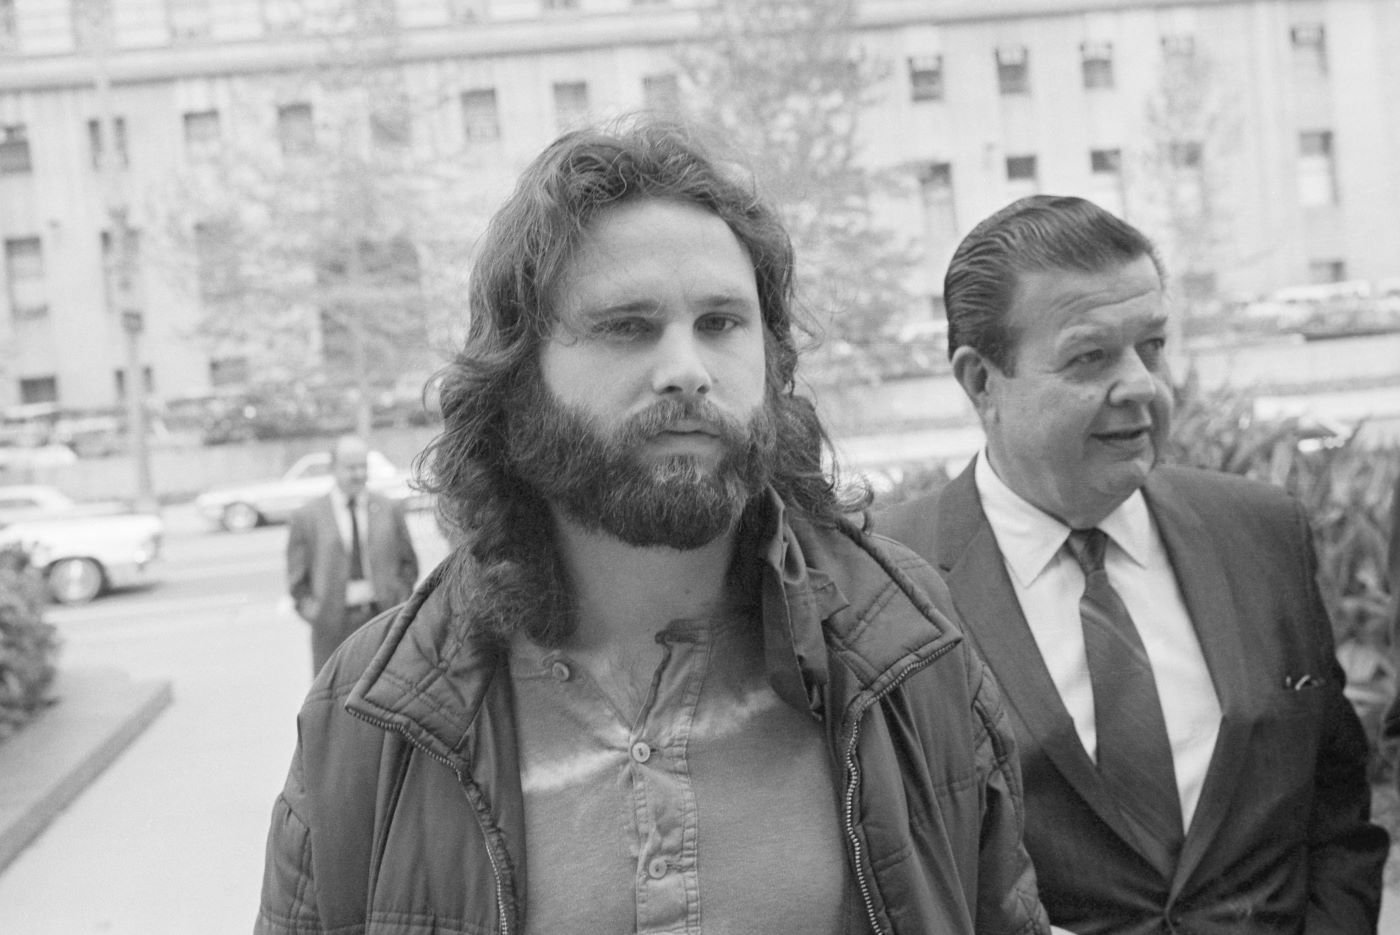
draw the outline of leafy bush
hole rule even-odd
[[[13,545],[0,548],[0,741],[12,734],[53,700],[48,693],[56,672],[54,662],[59,647],[55,628],[43,620],[42,611],[45,601],[44,585],[37,570],[31,567],[27,552]]]
[[[1299,499],[1309,516],[1319,563],[1318,582],[1333,624],[1338,656],[1348,676],[1347,691],[1375,744],[1382,714],[1396,691],[1396,672],[1390,651],[1389,616],[1395,582],[1386,582],[1390,502],[1400,471],[1400,449],[1363,449],[1355,432],[1344,438],[1320,437],[1313,427],[1296,418],[1260,418],[1248,394],[1229,390],[1205,392],[1190,378],[1178,388],[1176,416],[1167,458],[1178,463],[1241,474],[1282,486]],[[1384,769],[1383,759],[1376,758],[1377,769]]]

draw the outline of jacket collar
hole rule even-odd
[[[1009,706],[1058,769],[1097,814],[1131,846],[1138,847],[1081,744],[1021,612],[970,467],[947,485],[939,499],[936,562],[946,575],[964,620],[998,622],[994,625],[967,627],[975,645],[994,663]],[[1151,472],[1142,493],[1171,561],[1222,706],[1222,722],[1200,802],[1176,867],[1159,867],[1178,891],[1200,864],[1212,840],[1224,825],[1249,739],[1245,660],[1249,658],[1232,615],[1238,605],[1227,577],[1228,556],[1217,549],[1207,523],[1178,485],[1179,469],[1160,465]]]
[[[464,771],[472,759],[472,728],[494,682],[504,674],[507,652],[470,638],[470,624],[453,605],[449,580],[450,558],[428,576],[393,622],[370,665],[356,683],[346,702],[347,710],[367,720],[399,731],[435,756]],[[794,523],[778,495],[770,489],[759,504],[749,553],[756,558],[759,609],[764,630],[765,659],[771,685],[788,704],[821,717],[829,674],[824,625],[855,630],[862,619],[844,612],[852,603],[825,569],[843,547],[827,543],[805,523]],[[874,672],[895,664],[909,651],[895,640],[872,646],[870,634],[859,634],[858,648]],[[850,543],[845,536],[834,534],[824,538]],[[821,561],[814,563],[812,552],[823,553]]]

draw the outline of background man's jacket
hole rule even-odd
[[[291,517],[287,551],[289,589],[298,613],[312,625],[313,664],[317,672],[354,627],[347,627],[345,598],[350,560],[337,523],[330,493],[305,504]],[[380,494],[365,490],[367,522],[365,555],[378,606],[388,608],[404,602],[412,593],[418,574],[417,560],[401,505]]]

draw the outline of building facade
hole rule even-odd
[[[1249,296],[1307,283],[1394,280],[1400,264],[1400,45],[1400,0],[1258,0],[1162,3],[1148,0],[863,0],[858,5],[858,42],[885,71],[861,125],[869,165],[898,170],[903,189],[878,203],[881,220],[915,239],[926,261],[913,285],[923,315],[935,306],[947,257],[970,225],[1017,196],[1036,191],[1082,194],[1122,214],[1160,239],[1178,291],[1194,298]],[[125,390],[123,311],[140,311],[144,382],[158,400],[192,396],[257,377],[257,360],[211,347],[196,334],[210,302],[201,256],[172,257],[159,210],[175,183],[247,145],[289,158],[320,131],[330,104],[299,77],[323,55],[346,0],[0,0],[0,406],[50,402],[77,407],[112,405]],[[557,132],[579,120],[645,107],[683,107],[688,92],[675,50],[701,28],[705,0],[357,0],[358,15],[379,16],[411,107],[404,125],[374,124],[368,134],[457,167],[481,209],[468,220],[476,224],[505,196],[518,171]],[[424,254],[422,275],[449,290],[462,272]],[[129,255],[114,244],[114,203],[135,233]],[[129,287],[115,284],[120,267],[130,271]]]

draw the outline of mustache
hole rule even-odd
[[[737,446],[746,443],[747,433],[744,425],[707,400],[689,397],[684,399],[662,399],[631,417],[621,426],[617,434],[618,443],[627,446],[638,445],[679,425],[693,426],[697,423],[726,443]]]

